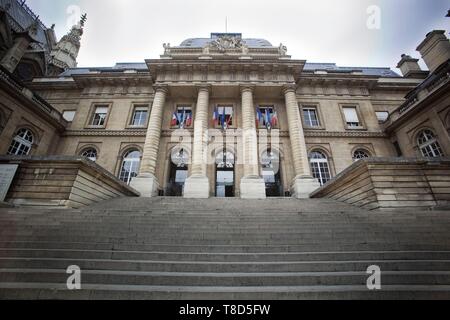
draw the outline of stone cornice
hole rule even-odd
[[[98,136],[105,137],[103,136],[118,137],[145,137],[147,132],[146,127],[141,129],[108,130],[95,130],[91,129],[73,130],[67,130],[64,134],[64,136]],[[353,137],[360,138],[386,138],[389,136],[383,132],[354,131],[336,132],[327,131],[305,130],[305,137],[310,138],[314,137],[345,138]],[[226,132],[227,136],[235,137],[239,136],[242,132],[235,129],[231,129]],[[161,136],[166,138],[171,137],[176,130],[163,130]],[[279,137],[286,138],[290,137],[289,131],[280,131]],[[184,129],[193,135],[193,129]],[[257,131],[259,136],[260,131],[265,131],[262,129]]]

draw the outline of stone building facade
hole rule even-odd
[[[450,155],[449,41],[442,30],[430,33],[418,48],[430,70],[420,70],[417,60],[405,55],[399,64],[403,77],[388,68],[339,67],[331,63],[310,63],[292,58],[284,45],[274,46],[267,40],[243,38],[241,34],[213,34],[208,38],[188,39],[175,48],[166,43],[161,58],[138,63],[119,63],[111,67],[75,68],[85,18],[57,43],[55,37],[44,51],[52,71],[34,75],[31,80],[20,76],[8,63],[2,62],[0,95],[0,154],[57,155],[77,155],[87,157],[139,191],[144,196],[166,195],[193,198],[224,197],[257,198],[291,196],[304,198],[359,159],[369,157],[442,157]],[[27,54],[10,45],[2,51],[1,61],[9,55],[24,58]],[[3,21],[14,20],[14,14],[3,9]],[[9,34],[16,38],[23,33],[10,28]]]

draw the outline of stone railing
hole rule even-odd
[[[384,158],[372,158],[358,161],[311,195],[314,198],[329,198],[355,205],[369,210],[378,209],[411,208],[427,208],[450,205],[450,158],[430,159]]]
[[[417,89],[398,110],[398,112],[400,115],[410,110],[414,105],[420,101],[424,100],[429,94],[439,87],[450,81],[450,62],[448,62],[446,66],[439,72],[423,82]]]
[[[61,113],[57,111],[57,110],[41,97],[26,87],[18,80],[11,76],[7,70],[0,66],[0,81],[3,82],[19,94],[30,100],[33,104],[35,106],[43,111],[49,115],[54,119],[60,122],[65,126],[68,123],[63,118]]]
[[[6,197],[6,201],[15,205],[24,206],[53,206],[71,208],[79,208],[95,203],[119,197],[136,197],[141,194],[127,185],[103,168],[91,161],[81,157],[53,156],[46,157],[34,156],[19,157],[15,156],[0,156],[0,169],[2,164],[18,164],[19,166]]]

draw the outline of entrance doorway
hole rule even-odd
[[[235,197],[235,158],[233,153],[232,153],[225,150],[219,153],[216,158],[216,197],[222,198],[231,197]]]
[[[176,151],[172,152],[170,167],[168,186],[167,185],[166,194],[168,196],[179,197],[183,196],[185,182],[188,177],[188,158],[187,154],[183,148],[177,152]]]
[[[266,197],[283,197],[283,187],[281,177],[281,172],[280,157],[278,152],[274,150],[269,149],[264,152],[261,158],[262,166],[262,175],[264,179],[266,188]]]

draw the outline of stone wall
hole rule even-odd
[[[450,158],[432,159],[381,158],[372,158],[358,161],[321,188],[312,193],[312,198],[329,198],[341,201],[367,209],[380,209],[430,207],[450,205]]]
[[[5,157],[1,156],[0,164],[20,164],[6,198],[6,202],[24,206],[54,206],[74,208],[78,208],[109,199],[127,196],[139,196],[139,193],[122,182],[105,170],[91,161],[78,157]]]

